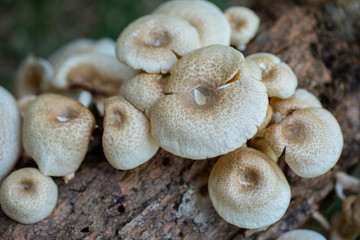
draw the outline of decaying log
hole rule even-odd
[[[299,86],[307,89],[319,97],[325,108],[329,109],[339,121],[343,131],[345,143],[342,157],[333,171],[313,179],[297,178],[288,167],[283,168],[292,190],[291,204],[285,216],[278,222],[267,228],[254,230],[244,230],[228,224],[217,215],[210,202],[207,191],[207,179],[212,166],[216,160],[196,161],[181,158],[161,150],[147,163],[133,170],[127,171],[117,171],[106,162],[100,145],[92,149],[73,180],[66,184],[60,179],[56,179],[59,189],[59,200],[53,213],[42,222],[31,225],[18,224],[7,217],[0,210],[0,227],[1,239],[271,239],[288,230],[302,226],[318,208],[322,200],[333,190],[334,180],[334,172],[340,169],[347,170],[359,162],[360,150],[360,54],[359,17],[360,7],[357,1],[339,1],[335,3],[324,1],[256,1],[251,7],[259,14],[262,22],[259,33],[246,49],[245,55],[257,52],[273,52],[293,68],[299,80]]]

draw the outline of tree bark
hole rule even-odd
[[[29,225],[18,224],[0,211],[0,227],[1,239],[272,239],[289,230],[301,227],[319,207],[322,201],[334,188],[334,173],[339,170],[348,170],[359,161],[360,149],[360,35],[360,5],[358,1],[339,1],[335,2],[321,1],[263,1],[255,1],[251,6],[261,18],[261,29],[244,52],[244,56],[257,52],[270,52],[277,55],[293,69],[299,79],[299,87],[307,89],[319,97],[324,107],[333,113],[342,127],[344,138],[344,150],[336,167],[331,171],[317,178],[307,179],[297,177],[288,167],[284,167],[285,174],[291,186],[292,196],[290,206],[282,219],[269,227],[255,230],[247,230],[236,227],[222,220],[212,207],[207,190],[207,180],[212,167],[216,160],[195,161],[178,157],[161,150],[147,163],[133,170],[121,171],[112,168],[106,161],[100,145],[91,149],[73,180],[66,184],[60,179],[56,179],[59,189],[59,198],[53,213],[40,223]]]

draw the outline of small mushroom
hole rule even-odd
[[[19,112],[15,98],[4,88],[0,86],[0,184],[3,179],[11,170],[16,163],[17,160],[21,151],[21,121]]]
[[[239,51],[245,50],[247,44],[255,35],[259,28],[260,20],[258,16],[250,9],[245,7],[239,6],[234,6],[225,10],[225,15],[230,23],[231,29],[231,45],[235,46]]]
[[[298,82],[296,76],[289,66],[285,63],[281,61],[278,57],[272,54],[268,53],[256,53],[246,57],[246,61],[255,61],[262,70],[262,81],[265,85],[267,89],[269,97],[277,97],[283,99],[288,98],[294,94]]]
[[[257,150],[245,147],[241,147],[235,151],[221,157],[214,166],[211,172],[208,185],[209,191],[209,195],[214,207],[220,216],[228,222],[242,228],[246,228],[251,229],[264,227],[272,224],[279,220],[284,214],[289,205],[291,196],[290,187],[284,175],[278,165],[264,154]]]
[[[277,240],[302,240],[306,239],[313,240],[326,240],[326,238],[322,235],[321,234],[311,230],[301,229],[296,229],[298,230],[293,230],[285,233],[280,236]]]
[[[144,112],[147,117],[150,118],[152,108],[159,99],[164,96],[163,91],[164,86],[166,83],[169,77],[168,75],[156,74],[140,73],[127,81],[123,83],[122,88],[121,86],[120,94],[137,108],[141,111]]]
[[[181,18],[189,22],[193,26],[194,26],[199,34],[202,48],[203,47],[215,44],[228,45],[230,44],[231,29],[230,25],[222,11],[214,4],[210,2],[206,1],[198,0],[185,0],[181,1],[168,1],[159,5],[155,10],[154,13],[159,14],[167,14]]]
[[[291,169],[298,175],[302,177],[309,178],[318,176],[327,172],[335,165],[339,158],[343,147],[343,136],[338,122],[330,112],[322,108],[307,108],[296,110],[278,123],[273,125],[266,129],[263,135],[265,140],[274,151],[278,158],[281,154],[286,146],[285,160]]]
[[[354,177],[345,173],[346,172],[337,172],[336,174],[336,178],[335,191],[337,195],[340,199],[345,200],[346,198],[345,193],[344,195],[344,190],[347,190],[358,193],[360,192],[360,179]]]
[[[44,175],[51,176],[65,176],[76,171],[84,158],[87,151],[92,131],[95,124],[95,120],[91,112],[78,102],[70,98],[64,96],[53,94],[42,94],[29,104],[25,111],[23,126],[23,143],[26,153],[32,157],[36,162],[40,170]]]
[[[154,14],[141,17],[126,27],[117,40],[116,53],[119,60],[123,63],[135,69],[140,69],[149,73],[167,73],[178,60],[178,58],[191,51],[200,47],[199,35],[195,28],[183,19],[168,15],[162,14]]]
[[[151,130],[154,138],[162,148],[178,156],[194,159],[203,159],[225,154],[238,148],[249,139],[254,136],[265,117],[268,105],[268,99],[264,85],[259,81],[246,74],[243,76],[240,70],[247,66],[243,56],[239,51],[227,46],[214,45],[195,50],[183,56],[172,68],[170,77],[164,88],[165,96],[159,99],[152,109],[151,118]]]
[[[347,197],[343,202],[342,209],[345,221],[357,229],[360,229],[360,195],[355,195]],[[357,231],[360,233],[360,230]]]
[[[141,112],[123,98],[119,96],[115,96],[107,99],[105,102],[104,129],[102,141],[105,155],[110,164],[117,169],[126,170],[134,168],[146,162],[157,152],[159,145],[154,140],[150,133],[150,125],[149,121],[142,112]]]
[[[44,219],[51,214],[56,204],[58,195],[58,190],[57,186],[51,177],[47,177],[42,174],[35,168],[24,168],[13,172],[2,183],[0,190],[0,204],[5,214],[16,221],[23,224],[30,224],[42,221]]]

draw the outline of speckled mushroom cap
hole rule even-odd
[[[311,230],[301,229],[296,229],[298,230],[293,230],[285,233],[280,236],[277,240],[303,240],[307,239],[312,240],[326,240],[326,238],[319,233],[316,232]]]
[[[109,98],[105,102],[104,129],[102,141],[104,152],[107,159],[112,166],[117,169],[126,170],[134,168],[149,160],[158,150],[159,146],[152,137],[150,131],[150,125],[149,121],[142,112],[137,109],[122,97],[118,96]]]
[[[138,109],[143,112],[144,112],[147,117],[150,118],[153,105],[162,97],[164,96],[163,89],[169,77],[168,75],[156,74],[140,73],[127,81],[123,83],[122,88],[121,86],[120,94],[131,103]]]
[[[230,23],[231,29],[231,45],[235,46],[238,50],[243,50],[246,48],[246,44],[253,38],[258,30],[260,24],[260,20],[258,16],[250,9],[245,7],[239,6],[234,6],[225,10],[225,15]]]
[[[14,95],[18,98],[28,95],[33,95],[31,94],[37,95],[48,89],[49,82],[53,75],[54,74],[53,69],[49,62],[46,60],[41,58],[37,58],[31,55],[27,56],[20,66],[16,73],[15,81],[14,86]]]
[[[275,97],[270,100],[270,104],[273,109],[274,113],[278,113],[283,117],[285,117],[293,111],[297,109],[308,108],[313,107],[322,108],[322,106],[319,100],[313,94],[308,91],[304,89],[297,89],[293,95],[287,99],[283,99],[277,98]]]
[[[285,160],[291,169],[298,175],[306,178],[315,177],[325,173],[333,167],[339,159],[343,146],[343,136],[338,122],[330,112],[322,108],[308,108],[296,110],[280,122],[271,126],[264,130],[264,138],[269,145],[274,151],[278,158],[286,146]]]
[[[270,122],[273,116],[273,110],[271,106],[269,105],[268,104],[267,113],[266,111],[266,116],[262,123],[259,127],[258,130],[260,131],[266,128],[267,126]]]
[[[182,1],[168,1],[159,5],[155,10],[154,13],[158,14],[160,13],[172,15],[183,19],[189,22],[193,26],[195,27],[199,34],[202,48],[203,47],[214,44],[229,45],[230,43],[231,30],[230,25],[222,11],[218,7],[212,3],[207,1],[197,0],[186,0]]]
[[[298,81],[296,76],[289,66],[285,63],[281,61],[278,57],[272,54],[268,53],[256,53],[245,57],[249,61],[255,61],[262,70],[262,80],[266,87],[268,92],[269,97],[276,97],[284,99],[288,98],[293,95],[297,86]]]
[[[259,81],[246,74],[242,76],[241,70],[246,66],[243,55],[238,51],[228,46],[214,45],[196,50],[182,57],[172,69],[170,77],[164,88],[165,95],[153,106],[151,117],[152,134],[161,147],[174,154],[183,157],[194,159],[203,159],[213,157],[230,152],[238,148],[257,132],[257,128],[263,121],[267,112],[268,101],[265,86]]]
[[[120,35],[117,41],[116,48],[116,53],[119,60],[123,63],[130,66],[135,69],[140,69],[149,73],[167,73],[173,65],[177,62],[178,58],[190,51],[201,47],[198,33],[194,27],[184,20],[173,16],[161,14],[153,14],[139,18],[126,27]]]
[[[57,70],[54,78],[51,84],[57,89],[84,89],[96,95],[107,96],[111,96],[115,95],[119,92],[122,82],[133,76],[138,72],[118,62],[116,58],[96,53],[89,53],[87,54],[81,54],[68,58]]]
[[[16,101],[14,97],[4,88],[0,86],[0,184],[3,179],[11,170],[15,164],[19,156],[21,149],[21,135],[20,137],[21,129],[21,123],[20,116]]]
[[[34,159],[42,173],[49,176],[64,176],[76,171],[84,158],[87,151],[92,131],[95,124],[95,120],[91,112],[78,102],[70,98],[54,94],[42,94],[29,104],[25,111],[23,126],[23,144],[26,152]]]
[[[211,172],[208,183],[209,195],[214,207],[220,216],[228,222],[242,228],[250,229],[264,227],[272,224],[279,220],[284,214],[289,205],[291,196],[290,187],[284,175],[278,165],[261,152],[250,148],[242,147],[237,150],[221,157],[214,166]]]
[[[30,224],[38,222],[50,215],[56,205],[58,194],[58,188],[54,181],[49,177],[44,176],[36,168],[22,168],[10,174],[3,182],[0,189],[0,204],[5,214],[19,223]]]

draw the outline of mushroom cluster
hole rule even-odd
[[[293,171],[301,177],[315,177],[325,173],[335,165],[342,151],[343,139],[340,127],[330,112],[324,109],[314,95],[303,89],[297,89],[297,78],[289,66],[271,53],[257,53],[246,57],[231,45],[242,51],[258,30],[259,18],[249,9],[242,7],[233,7],[223,12],[212,3],[202,0],[166,1],[152,13],[136,20],[126,27],[115,42],[109,39],[102,39],[98,41],[83,39],[72,42],[52,55],[47,59],[28,57],[21,66],[15,82],[15,91],[23,118],[22,139],[25,153],[36,161],[43,178],[50,176],[63,176],[68,182],[79,167],[87,152],[93,129],[97,126],[93,113],[97,116],[103,116],[102,146],[107,159],[114,168],[122,170],[133,169],[151,159],[160,147],[178,156],[199,160],[221,156],[210,174],[208,188],[210,197],[215,209],[227,221],[241,228],[257,228],[267,226],[279,220],[284,214],[290,203],[291,191],[286,178],[276,162],[280,155],[285,154],[285,160]],[[39,189],[31,184],[29,189],[21,178],[10,175],[0,188],[0,198],[8,198],[11,178],[15,180],[23,194],[32,193]],[[9,207],[2,200],[1,204],[6,214],[18,221],[28,223],[34,221],[20,220],[12,214],[17,205]],[[0,116],[0,121],[20,122],[18,111],[16,120]],[[20,149],[19,140],[13,143],[13,148]],[[11,157],[16,158],[18,152],[10,152]],[[18,132],[21,126],[15,126]],[[10,169],[14,163],[8,163]],[[20,133],[12,133],[18,137]],[[34,217],[38,222],[42,219]]]

